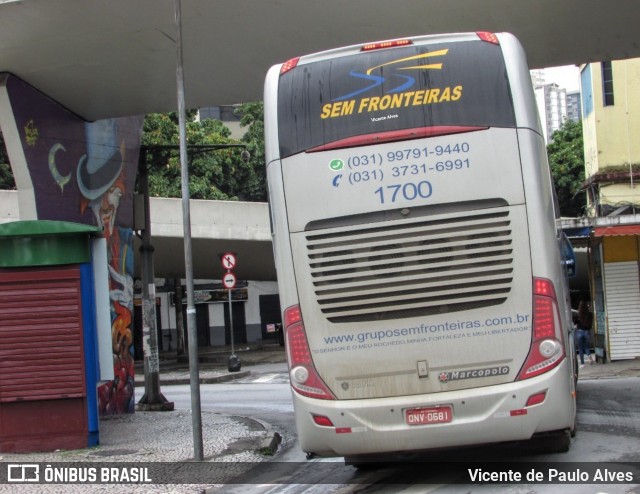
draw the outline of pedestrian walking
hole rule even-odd
[[[577,321],[577,326],[575,339],[579,354],[581,368],[585,365],[585,355],[589,364],[593,363],[593,362],[590,350],[591,342],[591,330],[593,317],[589,305],[586,301],[581,301],[578,308]]]

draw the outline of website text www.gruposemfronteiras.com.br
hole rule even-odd
[[[418,326],[373,330],[367,330],[324,337],[325,348],[314,349],[312,353],[321,353],[347,351],[439,341],[468,338],[531,331],[531,318],[529,314],[516,314],[512,316],[493,317],[482,320],[456,320],[435,324],[427,324],[423,323]]]

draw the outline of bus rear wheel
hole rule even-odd
[[[571,429],[563,429],[563,430],[542,434],[533,438],[535,446],[540,448],[544,453],[565,453],[569,451],[571,443]]]

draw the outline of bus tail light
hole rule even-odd
[[[295,391],[304,396],[318,399],[331,400],[335,400],[335,396],[331,392],[318,374],[313,364],[307,338],[306,333],[299,306],[295,305],[286,309],[284,313],[285,334],[288,360],[290,372],[291,385]]]
[[[287,61],[281,66],[280,71],[280,75],[282,75],[288,72],[297,66],[298,63],[300,59],[300,57],[296,57],[291,59]]]
[[[392,40],[372,43],[366,44],[361,47],[362,52],[390,48],[405,46],[414,44],[410,39],[399,39],[397,40]]]
[[[477,36],[483,41],[498,45],[499,45],[499,41],[495,33],[489,32],[476,32]]]
[[[562,334],[562,326],[559,314],[556,294],[553,284],[550,280],[541,278],[533,278],[533,330],[531,347],[517,380],[524,380],[544,373],[556,367],[565,358],[564,340]]]
[[[320,415],[312,414],[313,421],[318,425],[324,427],[335,427],[331,420],[327,417],[323,415]]]
[[[525,406],[526,408],[540,404],[544,402],[546,398],[546,390],[541,392],[531,395],[528,399]]]
[[[528,398],[524,408],[518,409],[510,410],[510,416],[512,417],[519,416],[523,416],[528,414],[528,408],[538,405],[542,404],[545,400],[547,391],[538,392],[532,395]]]

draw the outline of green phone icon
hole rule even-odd
[[[343,169],[344,168],[344,164],[343,160],[339,159],[333,159],[329,164],[330,169],[334,171],[339,171]]]

